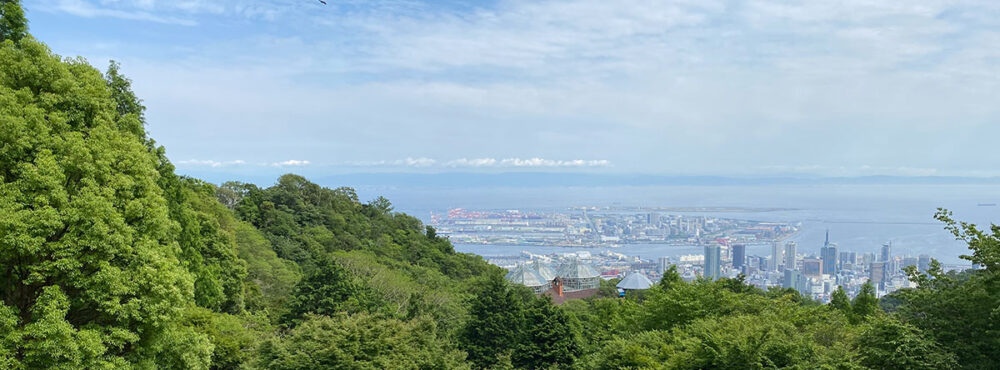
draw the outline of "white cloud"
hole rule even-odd
[[[107,17],[132,20],[187,26],[193,26],[198,23],[192,20],[178,17],[158,15],[152,12],[151,6],[141,6],[143,2],[137,2],[138,7],[132,7],[125,9],[114,7],[107,7],[92,3],[86,0],[59,0],[55,3],[50,5],[51,8],[56,10],[77,16],[90,18],[99,17]]]
[[[376,167],[380,166],[409,167],[426,167],[439,166],[449,168],[487,168],[534,167],[539,168],[580,167],[607,167],[611,165],[610,160],[585,160],[581,159],[571,160],[553,160],[534,157],[526,159],[516,158],[506,158],[502,159],[492,158],[460,158],[442,162],[429,158],[410,158],[388,161],[369,161],[349,162],[348,165],[358,167]]]
[[[499,162],[493,158],[474,158],[472,159],[464,158],[452,160],[447,162],[446,166],[451,167],[488,167],[496,165]]]
[[[296,160],[292,159],[289,160],[278,162],[271,163],[270,165],[275,167],[298,166],[305,166],[310,164],[311,162],[307,160]]]
[[[225,167],[230,166],[243,165],[247,163],[242,160],[223,161],[207,160],[202,160],[192,159],[190,160],[182,160],[177,162],[178,164],[183,165],[196,166],[219,167]]]
[[[544,159],[535,157],[530,159],[509,158],[499,161],[499,166],[514,167],[606,167],[611,165],[610,161],[606,160],[584,160],[580,159],[572,160],[558,160]]]
[[[964,0],[731,1],[713,0],[610,2],[594,0],[537,1],[510,0],[468,10],[395,1],[339,2],[323,7],[304,1],[191,1],[185,7],[163,0],[64,0],[66,4],[84,4],[82,15],[95,8],[209,22],[213,13],[283,22],[281,36],[262,33],[274,29],[251,22],[222,36],[209,33],[177,52],[163,46],[147,56],[120,59],[149,108],[150,128],[157,140],[184,157],[238,156],[265,163],[267,156],[406,159],[349,163],[353,166],[432,168],[596,168],[663,173],[736,173],[740,171],[878,173],[956,173],[955,167],[1000,168],[991,138],[1000,135],[1000,105],[994,103],[1000,86],[1000,18],[988,16],[1000,11],[999,2]],[[468,153],[531,153],[539,158],[461,157]],[[777,169],[759,169],[759,163],[817,163]],[[583,147],[592,159],[549,159],[577,157]],[[136,49],[123,43],[121,53]]]

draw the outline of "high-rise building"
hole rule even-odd
[[[845,252],[839,252],[839,261],[840,270],[847,268],[849,264],[849,266],[854,266],[857,262],[857,256],[856,252]]]
[[[784,255],[785,263],[785,269],[796,270],[796,261],[797,245],[794,241],[789,241],[785,246],[785,257]]]
[[[785,269],[784,272],[783,288],[797,288],[797,282],[799,279],[799,272],[795,270]]]
[[[921,254],[918,258],[918,270],[921,272],[926,272],[929,268],[931,259],[929,255],[925,254]]]
[[[880,257],[879,262],[888,262],[892,259],[891,248],[891,241],[884,244],[883,245],[881,249],[881,253]]]
[[[742,267],[745,263],[746,257],[746,248],[744,244],[735,244],[732,248],[732,265],[734,268],[738,268]]]
[[[837,244],[826,243],[828,244],[821,249],[821,257],[823,265],[822,267],[823,273],[831,275],[836,275],[838,265]]]
[[[907,256],[903,258],[901,267],[904,268],[910,266],[918,266],[918,258],[916,257]]]
[[[864,254],[862,259],[862,263],[866,266],[869,266],[872,262],[876,262],[875,257],[875,253],[870,252]]]
[[[658,257],[658,262],[657,269],[660,274],[662,274],[669,269],[670,265],[670,259],[667,257],[660,257],[659,259]]]
[[[802,260],[802,274],[807,276],[814,277],[820,277],[823,273],[824,261],[820,259],[811,258],[807,258]]]
[[[779,267],[781,264],[782,256],[782,252],[778,243],[773,241],[771,248],[771,258],[769,268],[769,270],[774,271],[779,271]]]
[[[886,262],[873,262],[870,267],[869,272],[869,279],[873,286],[880,290],[883,290],[885,286],[884,285],[886,269],[885,268]]]
[[[713,280],[718,279],[721,275],[721,267],[720,263],[721,257],[721,247],[718,245],[710,245],[704,247],[704,276]]]

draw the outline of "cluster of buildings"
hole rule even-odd
[[[741,244],[705,246],[702,275],[709,278],[734,277],[743,273],[747,283],[764,289],[773,286],[795,289],[801,293],[823,302],[828,302],[837,286],[843,287],[850,297],[855,296],[866,282],[872,282],[879,297],[902,288],[915,287],[903,271],[906,266],[914,266],[921,272],[927,271],[931,263],[931,256],[924,254],[917,256],[897,256],[892,253],[892,242],[884,244],[878,253],[860,253],[840,250],[836,243],[830,243],[828,233],[819,255],[799,253],[796,242],[788,242],[783,245],[772,243],[769,256],[752,256],[746,254],[746,246]],[[962,269],[970,266],[944,266],[949,269]]]
[[[578,247],[605,247],[620,244],[648,243],[667,244],[699,244],[707,240],[722,239],[748,243],[778,240],[796,231],[796,227],[787,224],[751,221],[701,216],[668,215],[646,209],[585,207],[572,209],[562,212],[537,213],[517,210],[495,211],[474,211],[462,209],[453,209],[444,214],[431,214],[430,224],[435,227],[440,235],[448,236],[452,242],[462,244],[571,246]]]
[[[536,260],[526,263],[519,264],[509,270],[506,278],[509,282],[523,285],[531,289],[538,295],[549,295],[557,305],[571,299],[587,298],[596,295],[599,290],[602,273],[593,265],[579,258],[573,257],[560,262],[555,268],[549,264]],[[628,290],[644,290],[652,286],[653,282],[642,273],[632,273],[624,279],[617,285],[622,295]]]
[[[703,246],[704,253],[700,255],[685,255],[675,259],[664,257],[651,261],[607,251],[596,255],[586,252],[540,255],[525,252],[520,256],[492,258],[491,262],[509,268],[508,280],[531,287],[537,293],[569,298],[581,298],[595,294],[601,279],[620,278],[619,290],[641,290],[659,280],[664,272],[675,265],[682,278],[689,281],[700,278],[733,278],[743,274],[746,283],[764,289],[775,287],[791,288],[818,301],[828,302],[838,286],[843,287],[850,297],[854,297],[865,283],[870,281],[881,296],[902,288],[913,287],[903,270],[911,265],[923,273],[931,267],[930,255],[908,256],[894,255],[892,243],[885,243],[878,252],[862,253],[841,250],[837,244],[830,242],[828,232],[827,237],[818,254],[802,254],[795,242],[756,244],[755,249],[765,248],[770,252],[763,256],[747,254],[747,244],[713,242]],[[967,265],[943,265],[944,271],[972,268]]]

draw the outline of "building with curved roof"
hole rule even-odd
[[[617,288],[627,291],[630,290],[642,290],[649,289],[653,285],[652,281],[647,278],[644,273],[637,272],[633,272],[627,276],[617,284]]]
[[[532,268],[545,280],[550,282],[554,280],[557,275],[552,269],[536,260],[532,264]]]
[[[583,290],[596,289],[600,287],[600,272],[591,265],[582,262],[578,259],[574,258],[562,264],[556,272],[556,276],[561,279],[564,292],[571,292]]]

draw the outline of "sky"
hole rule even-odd
[[[183,174],[275,174],[294,172],[310,175],[379,172],[433,173],[530,171],[617,174],[760,176],[810,175],[831,176],[999,176],[1000,160],[1000,2],[990,0],[692,1],[457,1],[301,0],[23,0],[33,34],[62,56],[82,56],[102,70],[111,59],[117,60],[147,107],[148,130]]]

